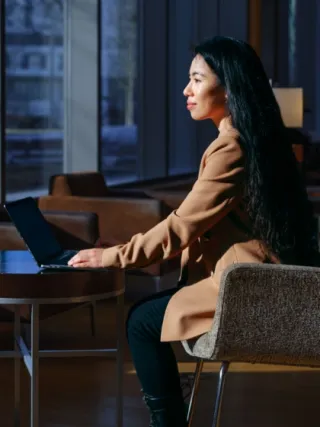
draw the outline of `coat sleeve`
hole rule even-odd
[[[237,140],[229,137],[218,137],[209,147],[204,156],[204,167],[192,189],[178,209],[174,211],[165,219],[147,232],[134,235],[128,243],[105,249],[103,253],[103,263],[104,267],[139,268],[177,256],[185,248],[222,219],[239,201],[242,196],[244,180],[244,157]]]

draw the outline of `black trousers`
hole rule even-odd
[[[129,313],[126,326],[127,332],[127,337],[136,371],[144,393],[160,398],[165,396],[172,395],[181,394],[180,380],[176,358],[170,343],[160,341],[161,330],[165,311],[169,301],[172,296],[180,288],[176,288],[164,291],[143,299],[133,306]]]

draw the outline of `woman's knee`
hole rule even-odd
[[[126,321],[126,330],[127,338],[129,339],[133,334],[135,335],[140,332],[143,325],[143,313],[144,311],[142,307],[143,306],[142,302],[139,302],[135,304],[130,308]]]
[[[173,293],[171,292],[157,294],[140,301],[131,308],[128,315],[126,323],[126,328],[128,340],[137,339],[141,341],[146,340],[148,341],[153,340],[159,340],[160,338],[163,320],[167,305]]]

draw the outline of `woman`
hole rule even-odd
[[[151,426],[172,427],[186,426],[183,402],[176,360],[170,342],[196,337],[210,330],[213,319],[221,274],[228,265],[239,262],[312,264],[312,256],[317,250],[312,227],[312,213],[307,197],[273,92],[258,56],[248,44],[231,38],[215,37],[195,47],[195,55],[190,68],[189,82],[183,92],[187,100],[187,107],[194,120],[210,119],[219,130],[219,137],[209,145],[201,161],[198,179],[191,191],[178,209],[170,214],[166,219],[144,234],[136,234],[128,243],[106,249],[93,249],[79,252],[69,263],[76,267],[141,267],[182,254],[179,287],[157,294],[138,303],[130,312],[127,323],[127,336],[136,370],[144,392],[144,398],[151,411]]]

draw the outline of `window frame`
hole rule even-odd
[[[99,164],[99,118],[100,114],[99,95],[99,74],[100,56],[99,31],[100,25],[99,20],[100,0],[69,0],[65,2],[64,13],[64,130],[63,153],[63,169],[65,173],[69,173],[89,170],[97,172]]]
[[[6,141],[5,137],[6,127],[6,83],[5,79],[6,75],[6,56],[5,52],[6,50],[5,29],[6,9],[5,0],[0,3],[0,101],[1,105],[0,110],[0,201],[1,205],[5,202],[6,188]]]
[[[315,67],[315,122],[315,130],[317,135],[315,139],[319,142],[320,130],[320,79],[316,77],[320,75],[320,57],[319,53],[320,45],[320,3],[316,2],[316,32],[315,55],[316,60]]]
[[[204,150],[215,136],[211,124],[202,124],[188,123],[184,114],[178,105],[177,97],[182,96],[179,83],[185,74],[187,81],[186,56],[184,51],[188,42],[184,43],[174,62],[172,59],[181,42],[181,36],[176,34],[176,24],[179,19],[179,28],[195,42],[215,34],[228,34],[245,39],[247,38],[248,19],[248,0],[241,0],[241,23],[236,5],[239,7],[239,0],[204,0],[200,3],[196,0],[163,0],[158,2],[137,0],[138,32],[138,100],[137,181],[174,176],[170,169],[170,151],[176,154],[178,170],[181,153],[181,166],[189,169],[191,174],[197,170],[199,161]],[[66,0],[64,4],[63,19],[64,37],[63,50],[64,69],[63,90],[64,119],[63,162],[63,172],[68,173],[88,170],[95,171],[100,170],[101,150],[100,126],[101,44],[100,38],[101,22],[101,0]],[[1,120],[0,124],[1,140],[0,159],[1,163],[0,186],[0,199],[4,202],[5,192],[5,123],[5,109],[1,107]],[[6,105],[4,81],[5,71],[5,58],[2,54],[0,95],[2,107]],[[1,2],[1,10],[0,47],[4,49],[5,2]],[[181,22],[182,12],[186,1],[188,2],[189,18]],[[186,147],[187,152],[181,152],[181,147]]]

